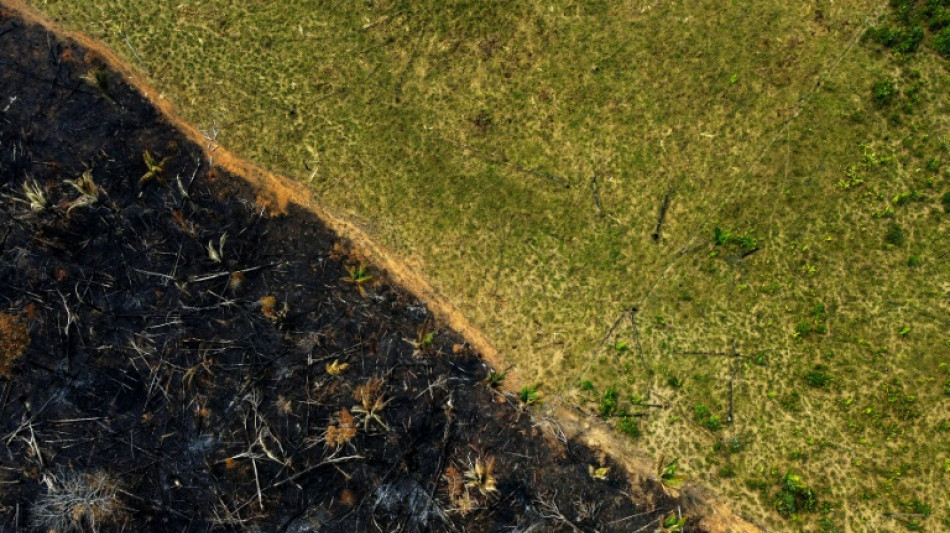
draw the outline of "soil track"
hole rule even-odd
[[[677,507],[693,514],[687,530],[752,531],[721,508],[689,498],[690,506],[670,496],[643,470],[643,462],[625,461],[638,474],[630,478],[614,465],[607,480],[592,480],[588,468],[613,462],[580,444],[586,440],[615,449],[617,439],[594,422],[562,409],[556,421],[532,419],[512,395],[483,384],[487,367],[476,355],[501,363],[487,341],[422,280],[353,227],[318,208],[302,185],[279,178],[237,159],[177,118],[165,101],[101,47],[75,34],[65,44],[6,10],[0,16],[3,99],[0,118],[4,231],[0,248],[0,311],[21,314],[33,340],[4,383],[0,502],[8,516],[0,527],[28,528],[36,501],[49,502],[57,490],[105,479],[116,486],[117,522],[133,530],[281,529],[286,531],[495,529],[594,531],[650,529]],[[372,285],[341,282],[366,258],[386,271]],[[494,459],[498,491],[482,490],[465,473]],[[28,175],[49,199],[48,208],[34,212],[23,200]],[[89,170],[101,196],[93,203],[70,183]],[[378,389],[368,397],[384,403],[378,418],[356,412],[378,379]],[[356,429],[339,447],[327,445],[329,427]],[[146,149],[163,168],[147,180]],[[351,366],[336,375],[325,365],[337,362]],[[347,237],[349,254],[327,228]],[[443,323],[462,333],[465,340],[434,326]],[[379,281],[383,277],[410,289],[410,294]],[[211,259],[208,246],[220,250],[221,262]]]

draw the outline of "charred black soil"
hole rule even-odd
[[[654,531],[678,513],[679,502],[649,480],[635,485],[609,458],[565,437],[554,421],[540,419],[514,395],[492,386],[487,367],[459,336],[434,322],[424,303],[392,285],[303,208],[275,216],[247,183],[207,164],[205,153],[164,121],[159,113],[92,54],[0,10],[0,335],[0,530],[253,531]]]

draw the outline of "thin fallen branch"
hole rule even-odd
[[[192,283],[204,282],[223,277],[230,276],[236,273],[240,273],[242,274],[251,272],[284,264],[284,262],[269,263],[271,264],[262,265],[234,271],[223,271],[205,275],[203,276],[193,276],[189,277],[189,282]]]
[[[365,459],[363,455],[352,455],[335,458],[329,458],[315,465],[309,467],[287,478],[268,487],[268,489],[282,486],[295,481],[301,477],[317,469],[325,466],[334,465],[348,461]]]
[[[665,195],[658,213],[658,218],[654,233],[651,236],[654,242],[659,242],[663,225],[668,211],[671,197],[673,191],[669,190]]]

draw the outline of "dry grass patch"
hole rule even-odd
[[[17,317],[4,313],[0,313],[0,375],[7,375],[10,371],[14,363],[24,352],[30,341],[29,331],[26,325]]]

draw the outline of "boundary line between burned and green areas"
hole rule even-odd
[[[74,42],[88,51],[119,75],[156,108],[165,121],[177,129],[189,140],[201,148],[210,167],[218,167],[245,180],[261,193],[263,202],[269,205],[271,215],[286,214],[289,205],[293,204],[314,214],[334,233],[381,271],[384,277],[425,303],[438,321],[456,332],[493,368],[507,368],[506,362],[484,333],[476,327],[419,273],[420,269],[409,258],[400,258],[373,240],[361,227],[341,217],[316,201],[312,190],[303,183],[273,173],[237,156],[217,143],[211,129],[203,131],[182,119],[173,105],[127,62],[121,59],[105,45],[81,33],[66,29],[20,0],[0,0],[0,11],[22,18],[26,23],[39,25],[61,39]],[[633,481],[648,479],[659,483],[653,460],[635,447],[633,443],[614,432],[601,420],[552,399],[549,411],[558,427],[566,436],[603,451],[626,468]],[[763,530],[736,515],[707,489],[697,486],[687,486],[681,490],[667,489],[677,494],[681,493],[689,503],[688,513],[702,517],[700,526],[713,533],[757,533]],[[517,392],[522,384],[516,371],[505,382],[505,388]]]

